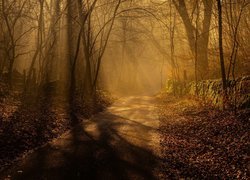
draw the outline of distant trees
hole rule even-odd
[[[248,27],[247,25],[248,21],[246,16],[249,12],[249,8],[250,2],[249,2],[245,0],[235,3],[235,1],[230,0],[226,0],[224,4],[224,19],[225,23],[224,24],[226,31],[224,31],[224,32],[226,36],[225,41],[228,49],[230,49],[231,50],[227,51],[228,55],[228,66],[226,74],[226,78],[228,79],[232,78],[235,79],[235,70],[237,67],[237,63],[241,62],[237,62],[239,54],[240,53],[241,53],[241,58],[245,57],[243,56],[247,56],[244,51],[247,45],[245,43],[245,38],[247,38],[246,31]],[[242,54],[243,52],[245,55]],[[239,63],[238,66],[239,68]]]
[[[44,86],[50,82],[59,81],[64,84],[64,89],[73,97],[75,93],[80,94],[82,98],[92,98],[98,88],[98,82],[102,61],[104,55],[113,29],[115,24],[115,20],[122,0],[109,1],[91,0],[87,1],[79,0],[75,1],[71,0],[5,0],[1,0],[0,7],[0,80],[3,80],[3,73],[7,73],[8,77],[7,81],[12,87],[12,73],[15,66],[25,71],[25,93],[29,93]],[[18,67],[19,62],[15,65],[16,59],[21,56],[20,61],[24,61],[25,67]]]
[[[20,47],[23,45],[20,42],[28,32],[32,30],[32,28],[29,29],[25,31],[22,25],[22,21],[24,17],[24,12],[26,7],[27,1],[28,0],[1,0],[0,20],[1,28],[0,27],[1,35],[1,54],[2,58],[0,61],[0,75],[2,75],[5,68],[6,70],[7,68],[8,76],[8,81],[11,88],[12,84],[12,75],[14,64],[17,58],[23,54],[23,52],[20,52]]]
[[[231,78],[235,79],[236,73],[235,75],[235,70],[237,67],[239,72],[240,71],[239,67],[243,68],[245,67],[240,66],[240,62],[237,62],[239,51],[241,51],[241,59],[244,63],[244,58],[247,58],[248,54],[245,54],[245,49],[248,45],[244,44],[244,39],[249,35],[249,31],[246,33],[248,27],[247,25],[249,21],[246,17],[249,12],[249,6],[250,2],[244,1],[236,2],[231,0],[227,0],[222,4],[220,0],[217,0],[218,16],[218,30],[219,28],[218,35],[219,39],[220,59],[221,75],[223,84],[223,88],[226,89],[227,87],[227,81]],[[238,32],[242,32],[241,36]],[[224,52],[224,46],[226,50]],[[226,59],[224,57],[225,54]]]
[[[217,7],[219,1],[207,0],[175,0],[167,1],[157,0],[148,2],[144,1],[115,0],[0,0],[0,79],[3,73],[7,74],[7,81],[11,88],[13,69],[18,68],[25,71],[25,89],[27,93],[34,90],[33,85],[39,88],[51,82],[58,81],[63,83],[69,94],[79,93],[83,99],[87,97],[92,98],[99,86],[104,57],[110,42],[111,38],[117,38],[113,34],[120,30],[125,41],[132,38],[134,42],[144,38],[151,47],[155,46],[167,61],[171,69],[171,78],[177,80],[182,79],[180,73],[184,72],[192,80],[196,79],[197,81],[209,78],[216,78],[220,76],[219,69],[223,66],[220,62],[218,49],[223,49],[224,69],[227,79],[234,78],[238,75],[246,75],[249,59],[250,16],[249,2],[245,0],[239,1],[228,0],[220,1],[220,14]],[[117,18],[122,23],[116,23]],[[125,27],[131,22],[131,27]],[[219,24],[220,30],[216,30]],[[129,38],[126,36],[134,36]]]
[[[183,21],[188,39],[189,45],[194,58],[197,51],[197,71],[198,71],[197,75],[199,79],[206,79],[209,72],[208,69],[209,69],[208,60],[208,49],[211,19],[212,15],[213,4],[213,0],[198,0],[192,1],[188,3],[186,1],[182,0],[173,0],[173,4],[174,4],[180,16]],[[199,16],[202,18],[201,22],[202,23],[197,26],[194,25],[195,23],[194,17],[196,17]],[[201,2],[203,9],[200,8],[200,10],[195,12],[200,5],[196,4],[200,4]],[[197,50],[196,52],[196,48],[197,46]]]
[[[75,41],[76,45],[74,49],[73,46],[69,46],[70,55],[72,52],[72,60],[70,60],[71,72],[71,89],[77,86],[74,84],[75,80],[76,67],[77,63],[82,69],[77,73],[81,73],[77,76],[83,78],[77,80],[78,83],[77,87],[83,91],[85,95],[83,96],[91,97],[97,88],[98,80],[100,72],[101,63],[109,40],[110,35],[112,31],[118,9],[122,1],[118,0],[107,6],[108,2],[103,2],[96,0],[90,1],[84,4],[83,5],[83,1],[79,0],[76,4],[78,11],[77,18],[78,16],[79,28],[78,26],[79,32]],[[71,44],[72,38],[69,37],[72,36],[72,26],[70,21],[72,18],[68,17],[68,27],[71,29],[68,29],[68,44]],[[72,10],[68,7],[68,14],[72,14]],[[83,56],[79,56],[79,52],[83,54]],[[80,62],[76,61],[80,58],[82,61]],[[102,13],[107,14],[104,17]],[[97,11],[97,6],[99,6]],[[71,3],[73,4],[73,0]],[[71,1],[69,0],[68,3]]]
[[[181,0],[174,0],[170,1],[164,1],[163,3],[156,1],[155,4],[157,4],[155,9],[156,15],[160,10],[160,8],[165,8],[165,12],[170,12],[171,6],[167,6],[168,3],[173,4],[179,16],[176,17],[176,25],[175,29],[180,34],[176,33],[175,47],[177,50],[180,46],[177,42],[181,43],[180,39],[178,39],[182,32],[183,26],[186,33],[184,37],[187,41],[192,54],[194,70],[189,69],[188,72],[189,77],[193,75],[197,81],[212,78],[217,78],[221,77],[221,66],[219,59],[219,41],[223,42],[222,48],[224,49],[224,63],[226,79],[233,78],[241,74],[248,74],[246,69],[249,67],[247,58],[250,54],[245,50],[250,46],[246,43],[249,38],[249,1],[236,1],[228,0],[221,2],[221,17],[218,14],[218,2],[205,0],[191,0],[187,1]],[[177,57],[179,61],[180,69],[183,69],[186,59],[180,59],[181,53],[175,50],[175,57]],[[219,17],[222,18],[221,27],[224,26],[221,33],[222,37],[221,41],[219,37],[218,25]],[[171,34],[170,25],[168,28],[169,34]],[[171,43],[171,37],[167,40]],[[165,16],[160,18],[167,18]],[[180,18],[182,22],[180,24]]]

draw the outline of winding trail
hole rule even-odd
[[[37,150],[26,157],[19,163],[12,167],[4,173],[5,178],[14,179],[36,180],[43,179],[105,179],[109,180],[116,179],[158,179],[157,175],[157,171],[159,163],[159,136],[157,130],[159,125],[159,121],[155,109],[156,98],[145,96],[136,97],[132,96],[120,99],[104,112],[98,114],[87,120],[82,119],[82,123],[53,141],[44,147]]]

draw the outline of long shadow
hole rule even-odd
[[[63,163],[56,169],[61,171],[60,175],[57,173],[53,173],[48,176],[52,179],[139,179],[156,179],[153,173],[153,169],[157,166],[157,157],[150,151],[133,144],[120,135],[117,129],[124,124],[120,121],[116,121],[122,117],[111,114],[105,113],[105,115],[98,116],[91,120],[95,122],[97,127],[96,131],[99,133],[98,139],[90,133],[84,130],[86,125],[84,121],[81,126],[76,126],[71,132],[72,139],[68,140],[70,141],[69,149],[60,149],[60,151],[63,161],[68,163]],[[103,123],[104,119],[98,119],[102,117],[106,119],[108,124]],[[146,128],[141,124],[135,124],[144,128]],[[116,142],[116,145],[112,144]]]
[[[39,147],[44,144],[48,141],[53,138],[53,134],[50,127],[53,122],[55,118],[55,114],[52,110],[52,101],[53,94],[50,90],[46,89],[42,89],[41,93],[39,97],[34,94],[28,94],[22,99],[21,104],[12,116],[5,122],[1,128],[3,133],[0,133],[0,159],[5,163],[12,165],[20,156],[33,149]],[[39,160],[39,166],[43,166],[45,161],[45,154],[40,153]],[[6,167],[1,171],[0,176],[0,180],[2,175],[5,176],[8,168],[8,166],[4,166]],[[15,170],[21,173],[21,170]],[[11,165],[9,167],[11,170]]]
[[[143,177],[143,179],[156,179],[152,173],[153,168],[154,169],[156,164],[157,158],[152,152],[148,150],[135,145],[130,142],[120,135],[117,130],[119,126],[123,126],[122,121],[127,121],[127,119],[116,115],[105,113],[105,116],[102,118],[108,119],[108,124],[106,127],[101,120],[96,120],[97,130],[100,133],[97,142],[103,147],[107,154],[105,155],[109,158],[108,161],[112,164],[107,164],[114,172],[114,179],[128,179],[132,173],[136,176]],[[138,127],[145,128],[145,125],[137,123],[133,123]],[[112,145],[112,142],[118,142],[118,144]],[[140,136],[147,135],[148,134],[143,134]]]
[[[72,130],[61,137],[55,142],[37,151],[28,157],[20,164],[9,172],[12,174],[13,179],[84,179],[106,179],[110,180],[115,179],[157,179],[153,172],[154,168],[157,166],[158,158],[150,150],[138,146],[130,142],[119,134],[118,128],[123,126],[122,120],[126,121],[126,119],[122,119],[122,117],[109,113],[104,113],[104,114],[93,117],[92,121],[94,122],[98,133],[98,137],[87,131],[86,130],[87,122],[83,120],[83,122],[75,126]],[[139,128],[145,129],[144,125],[137,123],[133,123]],[[18,169],[22,168],[23,172],[21,173],[17,173]],[[149,136],[149,134],[145,133],[141,136]],[[73,113],[73,118],[78,118]]]

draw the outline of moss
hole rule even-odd
[[[174,94],[179,95],[187,94],[195,96],[197,95],[198,96],[206,101],[211,103],[217,107],[221,108],[223,104],[222,89],[222,84],[221,80],[209,80],[201,81],[196,84],[195,82],[185,83],[168,80],[166,84],[165,92],[170,94]],[[234,80],[229,80],[228,83],[228,87],[227,92],[228,96],[227,103],[231,106],[235,106],[238,108],[250,108],[250,76],[246,76],[244,77],[238,78]]]

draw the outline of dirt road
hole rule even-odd
[[[30,154],[19,163],[5,172],[2,178],[11,179],[30,179],[34,180],[43,179],[108,179],[157,179],[157,171],[159,151],[159,137],[157,130],[159,123],[157,115],[154,108],[155,100],[153,97],[142,96],[140,97],[128,97],[120,99],[104,112],[98,114],[87,120],[82,119],[82,123],[44,147]]]

